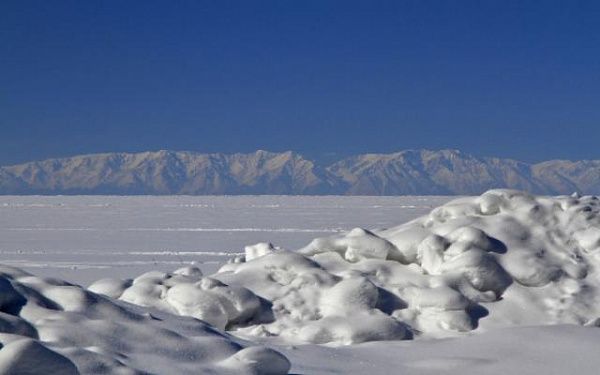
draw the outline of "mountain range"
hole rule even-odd
[[[251,153],[225,154],[221,153],[205,154],[192,152],[163,150],[154,152],[93,154],[31,162],[17,165],[0,167],[0,194],[114,194],[118,195],[141,194],[238,195],[242,194],[347,195],[449,195],[478,194],[491,188],[513,188],[540,194],[600,193],[600,160],[573,161],[555,160],[532,164],[509,159],[478,157],[455,150],[409,150],[388,154],[361,154],[323,165],[292,151],[277,153],[259,150]]]

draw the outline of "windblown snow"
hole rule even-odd
[[[273,350],[262,347],[246,347],[237,340],[205,323],[194,319],[174,317],[121,304],[77,286],[59,280],[35,277],[18,269],[4,266],[0,270],[0,324],[2,348],[0,352],[0,374],[91,374],[108,373],[112,374],[173,373],[189,374],[208,373],[239,374],[277,374],[286,373],[290,366],[286,358]]]
[[[600,200],[592,196],[535,196],[512,190],[491,190],[480,196],[455,199],[412,221],[390,229],[369,230],[358,228],[333,236],[318,238],[299,249],[288,250],[265,242],[245,247],[245,254],[231,259],[214,274],[204,275],[199,267],[189,266],[170,272],[152,271],[130,279],[106,278],[93,283],[86,289],[54,279],[39,278],[9,266],[0,270],[1,303],[0,374],[41,368],[48,373],[210,373],[284,374],[290,369],[290,362],[271,345],[292,359],[292,365],[311,373],[349,373],[348,367],[322,362],[335,349],[344,356],[355,351],[367,356],[371,348],[353,345],[376,341],[453,338],[423,347],[438,347],[438,353],[450,353],[463,342],[477,348],[477,341],[491,345],[505,332],[508,337],[520,337],[513,329],[524,326],[579,325],[584,330],[564,330],[593,341],[587,332],[600,325]],[[407,373],[465,373],[462,364],[471,362],[478,372],[502,373],[505,369],[490,352],[474,351],[482,358],[426,358],[420,362],[406,354]],[[293,362],[316,351],[314,367]],[[535,328],[530,337],[556,337],[549,331]],[[520,368],[520,373],[537,373],[544,361],[537,367]],[[484,338],[456,338],[472,332]],[[405,350],[395,344],[384,350]],[[338,347],[352,345],[352,352]],[[329,344],[323,350],[313,344]],[[556,345],[568,345],[558,339]]]

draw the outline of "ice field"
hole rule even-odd
[[[0,197],[0,374],[288,374],[535,374],[597,374],[600,316],[600,199],[590,196],[543,197],[510,190],[493,190],[476,197],[61,197]]]
[[[149,270],[170,271],[195,261],[206,274],[214,271],[234,253],[243,253],[246,245],[267,241],[292,249],[303,247],[314,238],[336,233],[356,227],[381,228],[394,225],[414,218],[449,200],[449,197],[329,197],[261,196],[139,196],[125,197],[115,196],[0,196],[0,253],[4,264],[20,267],[38,274],[59,277],[73,282],[86,284],[106,276],[130,277]]]

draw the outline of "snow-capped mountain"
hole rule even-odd
[[[385,195],[420,194],[477,194],[494,187],[508,187],[541,193],[554,192],[553,186],[548,186],[533,175],[531,165],[508,159],[480,158],[454,150],[431,151],[425,150],[409,150],[391,154],[367,154],[354,156],[331,165],[328,170],[348,184],[347,194],[362,195],[366,194]],[[570,188],[566,192],[574,190]]]
[[[563,194],[575,192],[600,194],[600,161],[568,161],[560,160],[531,164],[509,159],[481,158],[455,150],[410,150],[389,154],[365,154],[349,157],[329,165],[321,165],[294,152],[275,153],[260,150],[252,153],[214,154],[166,151],[135,153],[112,153],[85,155],[26,163],[12,166],[0,167],[0,194],[190,194],[194,195],[227,194],[338,194],[346,195],[459,194],[478,194],[491,188],[507,187],[545,194]]]
[[[5,193],[53,193],[74,194],[87,193],[110,194],[318,194],[332,192],[332,186],[326,172],[301,156],[291,152],[275,153],[260,151],[248,154],[203,154],[188,152],[157,151],[131,154],[125,153],[116,153],[85,155],[59,159],[53,159],[0,168],[0,192]]]

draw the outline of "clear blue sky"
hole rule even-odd
[[[532,161],[551,158],[600,158],[600,1],[591,1],[313,1],[80,1],[50,1],[4,0],[0,2],[0,164],[81,153],[167,149],[212,152],[250,151],[259,148],[277,151],[292,149],[311,155],[334,153],[388,152],[409,148],[457,148],[480,156],[495,155]]]

